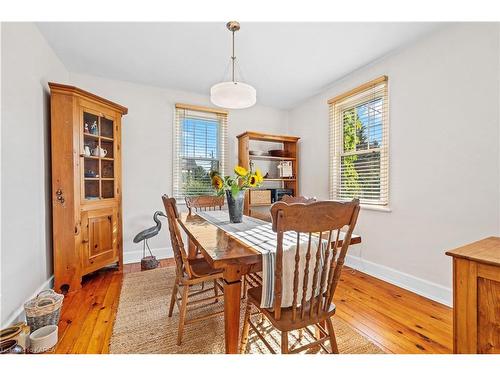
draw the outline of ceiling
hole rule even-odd
[[[178,22],[152,23],[131,22],[107,23],[62,23],[46,22],[37,24],[42,33],[70,72],[90,74],[108,78],[199,93],[208,95],[211,85],[229,78],[229,65],[231,50],[231,35],[223,23],[182,23]],[[400,47],[408,44],[440,27],[438,23],[263,23],[241,23],[241,30],[236,33],[236,57],[245,82],[254,86],[257,90],[258,103],[279,108],[288,109],[320,91],[338,79]]]

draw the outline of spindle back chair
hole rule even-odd
[[[194,212],[203,211],[209,211],[222,210],[224,203],[224,196],[204,195],[197,196],[188,196],[184,198],[187,207],[190,215]],[[190,257],[201,257],[198,247],[191,248],[194,244],[190,242]]]
[[[262,276],[258,273],[250,273],[245,276],[243,286],[243,292],[246,297],[246,291],[248,286],[253,287],[260,286],[262,283]],[[281,200],[275,203],[276,204],[280,202],[284,202],[289,204],[298,203],[302,203],[307,204],[316,202],[318,200],[315,198],[310,198],[303,196],[296,196],[284,195]]]
[[[251,305],[256,306],[273,325],[282,332],[282,353],[288,353],[288,332],[292,330],[303,329],[312,334],[307,327],[315,324],[324,336],[313,342],[291,351],[295,353],[319,344],[325,351],[324,342],[329,339],[333,353],[338,353],[331,317],[335,312],[335,306],[332,302],[359,212],[359,199],[348,202],[321,201],[307,204],[279,202],[272,206],[273,229],[277,234],[277,242],[274,281],[274,303],[272,309],[260,308],[262,287],[249,289],[240,351],[244,352],[247,342],[249,326],[253,329],[257,329],[250,320]],[[285,232],[296,232],[296,241],[294,255],[293,285],[283,285],[283,276],[284,236]],[[293,288],[293,300],[290,306],[281,306],[284,287]],[[340,235],[341,229],[345,229],[344,236]],[[325,323],[327,330],[323,329]],[[264,336],[259,335],[264,341]]]
[[[221,210],[224,205],[224,196],[201,195],[199,196],[191,196],[185,197],[185,202],[191,216],[192,210],[199,211],[208,211],[217,209]]]
[[[302,203],[306,204],[313,203],[317,201],[318,200],[314,197],[310,198],[303,196],[295,196],[285,195],[276,203],[282,202],[289,203],[287,204],[298,203]]]
[[[221,297],[219,291],[223,292],[222,281],[222,270],[213,269],[203,258],[189,259],[186,252],[182,238],[178,221],[179,216],[175,198],[170,198],[166,195],[162,195],[162,199],[167,215],[170,235],[176,266],[176,276],[172,290],[171,299],[168,316],[171,318],[175,304],[179,309],[179,327],[178,332],[177,345],[181,345],[183,332],[185,324],[197,322],[223,313],[223,310],[214,312],[188,320],[186,320],[187,307],[192,305],[206,303],[216,303]],[[192,297],[210,292],[202,288],[190,294],[190,288],[196,285],[204,285],[205,282],[213,282],[213,289],[214,295],[204,298],[188,301]],[[182,288],[182,293],[178,288]]]
[[[192,276],[188,261],[188,257],[184,245],[178,226],[175,222],[179,216],[175,200],[174,198],[170,198],[166,195],[162,195],[162,199],[167,215],[167,220],[170,234],[170,238],[173,250],[176,267],[176,277],[183,278],[187,274],[188,278]]]

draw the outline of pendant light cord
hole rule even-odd
[[[231,56],[232,62],[232,81],[235,82],[235,59],[236,61],[235,52],[235,32],[233,29],[232,34],[232,58]]]

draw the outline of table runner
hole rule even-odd
[[[225,231],[227,234],[262,254],[262,289],[261,308],[272,308],[274,303],[274,277],[277,240],[277,235],[272,229],[272,224],[249,216],[243,216],[243,223],[230,223],[227,210],[197,212],[197,214],[212,224]],[[293,283],[297,237],[297,233],[289,231],[284,233],[283,244],[282,307],[291,307],[293,299]],[[307,250],[308,235],[301,233],[300,237],[299,250],[300,259],[299,264],[299,290],[297,300],[301,302],[302,296],[303,275],[305,267],[305,257]],[[309,272],[308,287],[306,293],[306,301],[312,296],[312,279],[316,261],[315,255],[318,247],[318,240],[312,239],[311,244],[311,258],[309,266]],[[325,253],[328,248],[327,240],[322,240],[322,248],[320,260],[320,267],[322,267]],[[315,290],[313,294],[318,295],[319,290]]]

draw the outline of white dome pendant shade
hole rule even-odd
[[[242,109],[252,107],[256,102],[256,89],[250,85],[240,82],[234,82],[231,81],[227,82],[222,82],[212,86],[210,92],[211,102],[217,106],[230,109]]]
[[[235,79],[235,63],[236,57],[234,51],[234,33],[240,29],[240,24],[236,21],[231,21],[226,24],[226,26],[232,33],[232,54],[231,58],[232,62],[232,81],[221,82],[212,86],[210,92],[210,98],[212,103],[217,106],[230,109],[242,109],[252,107],[256,102],[256,89],[250,85],[242,82],[237,82]]]

